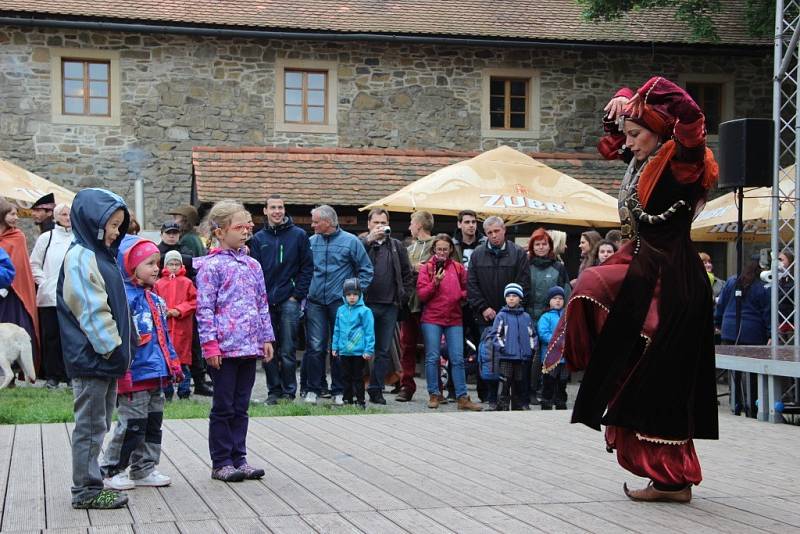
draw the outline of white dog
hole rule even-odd
[[[12,364],[18,362],[27,380],[32,383],[36,380],[33,358],[31,340],[27,332],[22,328],[15,324],[9,323],[0,323],[0,368],[3,374],[2,383],[0,383],[0,389],[7,387],[14,379],[14,373],[12,370]]]

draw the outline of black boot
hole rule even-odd
[[[194,394],[202,396],[213,396],[213,389],[204,383],[200,382],[195,384],[194,390]]]
[[[369,390],[368,392],[370,400],[370,403],[375,404],[386,405],[386,401],[381,391],[377,390]]]

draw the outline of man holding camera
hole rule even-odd
[[[385,376],[388,368],[390,348],[394,335],[399,312],[406,302],[412,288],[413,277],[407,251],[398,240],[391,237],[388,212],[381,208],[375,208],[368,214],[368,226],[369,232],[362,240],[373,266],[374,273],[372,282],[365,294],[365,302],[372,311],[375,325],[375,356],[368,391],[371,403],[386,404],[383,394]]]

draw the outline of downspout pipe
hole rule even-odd
[[[767,46],[738,45],[730,46],[705,44],[683,45],[652,43],[620,43],[517,39],[480,38],[372,33],[340,33],[233,28],[187,25],[116,22],[93,20],[74,20],[0,15],[0,24],[31,27],[47,27],[71,29],[144,33],[176,34],[233,38],[333,41],[357,41],[487,47],[544,48],[583,51],[622,52],[651,52],[702,55],[718,54],[744,56],[756,56],[766,53]]]

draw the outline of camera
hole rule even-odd
[[[383,231],[386,236],[390,236],[391,234],[391,229],[389,226],[385,226]]]
[[[437,259],[435,263],[435,268],[436,272],[438,272],[444,269],[445,261],[443,260]]]

